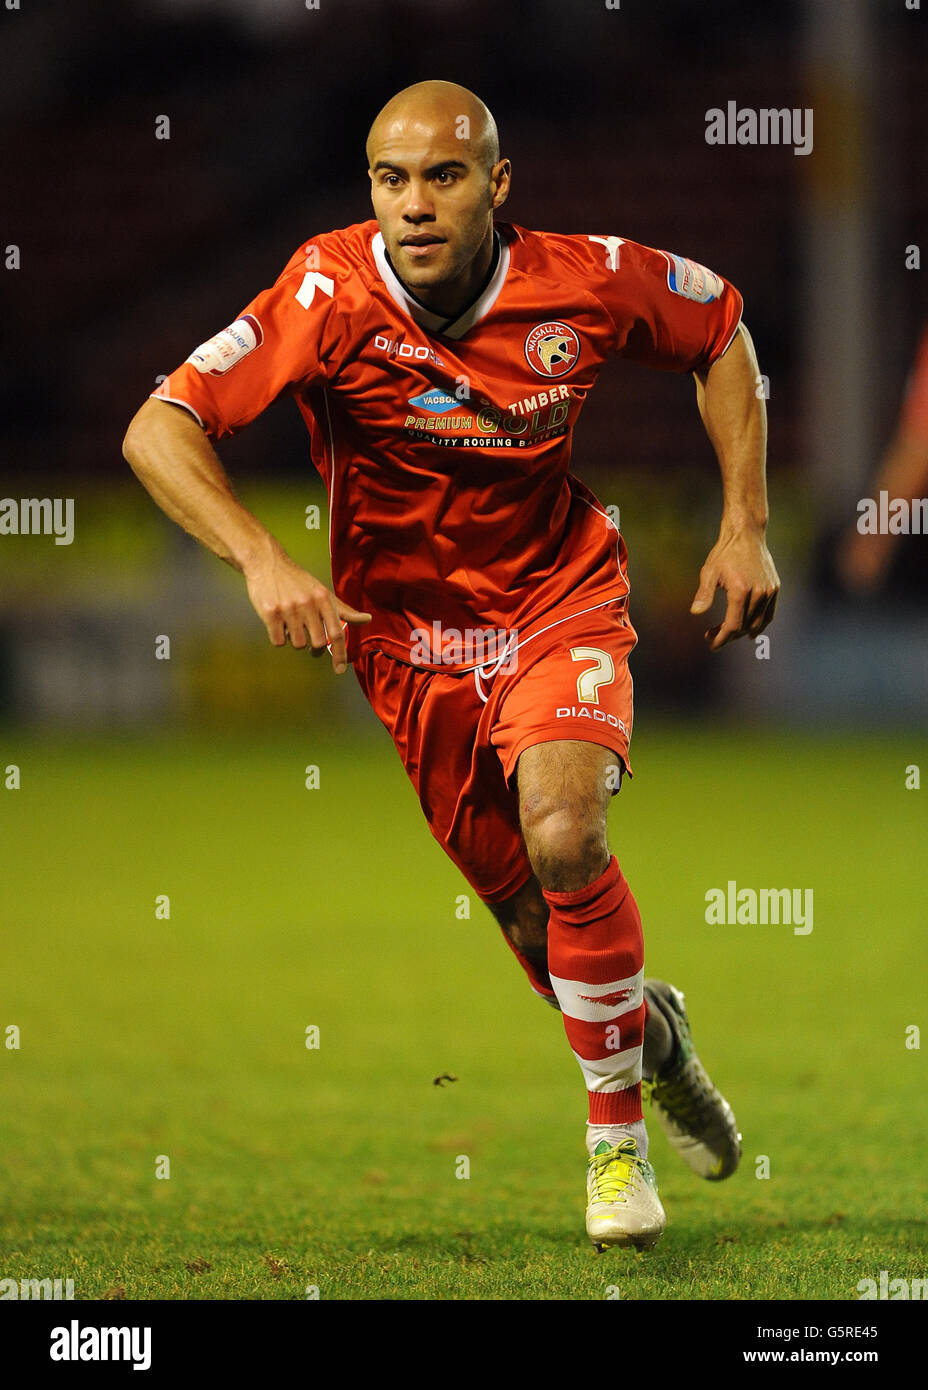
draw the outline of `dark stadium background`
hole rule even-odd
[[[841,1324],[863,1278],[925,1278],[924,1125],[925,799],[926,616],[926,536],[906,538],[884,590],[863,600],[841,589],[833,555],[891,435],[928,307],[924,270],[905,269],[906,246],[928,252],[925,73],[927,13],[897,0],[620,0],[318,0],[23,0],[0,18],[0,498],[74,498],[74,541],[0,533],[0,1280],[73,1278],[78,1299],[340,1299],[604,1299],[606,1282],[668,1324],[663,1301],[842,1300]],[[238,576],[162,516],[120,455],[127,424],[157,382],[271,282],[305,238],[370,216],[363,141],[375,112],[400,87],[435,76],[471,86],[493,109],[515,176],[505,216],[530,227],[630,238],[703,261],[739,286],[769,392],[770,545],[784,585],[767,656],[743,640],[710,657],[689,606],[718,525],[721,489],[690,379],[609,363],[576,431],[573,468],[619,515],[631,556],[636,775],[613,804],[609,837],[643,912],[647,972],[684,987],[701,1056],[734,1105],[745,1138],[742,1168],[726,1184],[698,1183],[649,1124],[669,1232],[648,1259],[617,1251],[600,1263],[583,1234],[584,1095],[558,1019],[532,995],[491,918],[432,839],[389,740],[349,675],[268,642]],[[325,501],[295,404],[284,399],[219,451],[243,500],[309,569],[327,578]],[[706,144],[706,110],[813,108],[813,150]],[[706,891],[731,883],[815,893],[815,928],[705,921]],[[699,1337],[721,1362],[727,1343],[700,1308]],[[460,1154],[473,1157],[472,1181],[456,1181]]]
[[[70,548],[40,537],[0,539],[0,719],[66,728],[273,719],[364,719],[361,701],[322,675],[273,658],[237,579],[162,520],[122,461],[120,443],[128,420],[156,382],[274,278],[302,238],[370,216],[363,145],[370,118],[396,89],[430,75],[462,81],[487,99],[514,167],[513,193],[503,215],[530,227],[617,234],[699,258],[738,284],[770,393],[771,546],[785,586],[767,663],[744,643],[710,659],[687,609],[718,518],[719,486],[689,381],[612,364],[588,403],[575,441],[574,468],[619,515],[631,552],[639,713],[783,718],[856,721],[864,711],[906,721],[924,702],[924,542],[905,543],[885,594],[865,602],[843,595],[832,574],[828,541],[849,519],[891,430],[926,308],[923,273],[904,269],[903,248],[924,233],[926,205],[921,17],[898,3],[698,3],[681,0],[625,0],[616,11],[592,0],[537,0],[533,3],[324,0],[312,11],[299,0],[97,0],[77,6],[49,0],[2,13],[3,242],[21,247],[21,269],[4,271],[0,493],[75,498],[76,539]],[[319,538],[301,527],[306,504],[324,501],[295,407],[284,400],[221,451],[236,484],[313,568],[326,565]],[[814,155],[802,158],[789,149],[706,145],[705,112],[734,98],[740,106],[815,107]],[[153,633],[173,635],[171,671],[153,665]],[[155,139],[157,116],[170,116],[170,140]]]

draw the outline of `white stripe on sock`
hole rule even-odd
[[[641,1078],[642,1047],[638,1046],[622,1052],[613,1052],[603,1059],[587,1059],[574,1052],[585,1078],[587,1092],[610,1093],[630,1088],[639,1082]]]
[[[643,969],[632,977],[600,984],[589,984],[581,981],[564,979],[550,974],[551,983],[564,1014],[581,1021],[590,1022],[602,1022],[617,1018],[641,1006],[643,998]]]

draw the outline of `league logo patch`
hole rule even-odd
[[[186,360],[200,373],[219,375],[224,374],[245,356],[263,343],[263,330],[257,318],[246,314],[197,348]]]
[[[567,373],[575,364],[580,354],[580,342],[577,334],[570,326],[558,321],[549,321],[535,326],[526,337],[524,348],[526,359],[536,374],[548,377],[558,377]]]
[[[431,414],[443,414],[456,409],[461,409],[464,403],[462,400],[448,394],[437,387],[433,387],[424,393],[409,399],[407,403]]]
[[[723,291],[723,283],[716,274],[701,264],[673,253],[662,252],[668,261],[668,286],[672,292],[695,302],[705,304],[719,298]]]

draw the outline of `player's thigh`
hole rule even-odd
[[[631,772],[628,753],[633,720],[633,686],[627,659],[637,639],[621,605],[612,606],[556,624],[542,638],[519,649],[519,663],[496,692],[492,738],[508,781],[517,778],[523,810],[528,810],[541,799],[587,800],[597,808],[607,808],[610,796],[619,789],[623,772]]]
[[[536,643],[528,642],[519,651],[519,665],[496,692],[498,703],[492,736],[507,776],[518,783],[520,825],[532,867],[546,888],[556,879],[581,879],[593,868],[600,867],[606,848],[606,810],[628,764],[628,747],[632,722],[632,685],[627,659],[637,637],[618,605],[557,623]]]
[[[517,778],[520,818],[523,830],[548,817],[561,815],[575,822],[604,823],[612,794],[613,775],[618,755],[613,748],[583,739],[540,741],[529,746],[520,755],[517,766]]]
[[[486,714],[471,677],[458,677],[414,669],[378,652],[367,658],[358,676],[365,694],[390,734],[416,791],[430,831],[480,897],[489,904],[506,900],[523,885],[531,873],[520,831],[515,790],[506,783],[497,755],[481,733]]]

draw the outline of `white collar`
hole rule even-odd
[[[510,252],[507,240],[497,232],[500,248],[499,258],[493,276],[481,295],[454,320],[450,320],[445,316],[433,313],[411,296],[396,274],[387,258],[382,235],[378,230],[372,241],[371,248],[377,269],[392,298],[411,319],[430,333],[439,333],[448,338],[459,339],[493,307],[503,287],[510,263]]]

